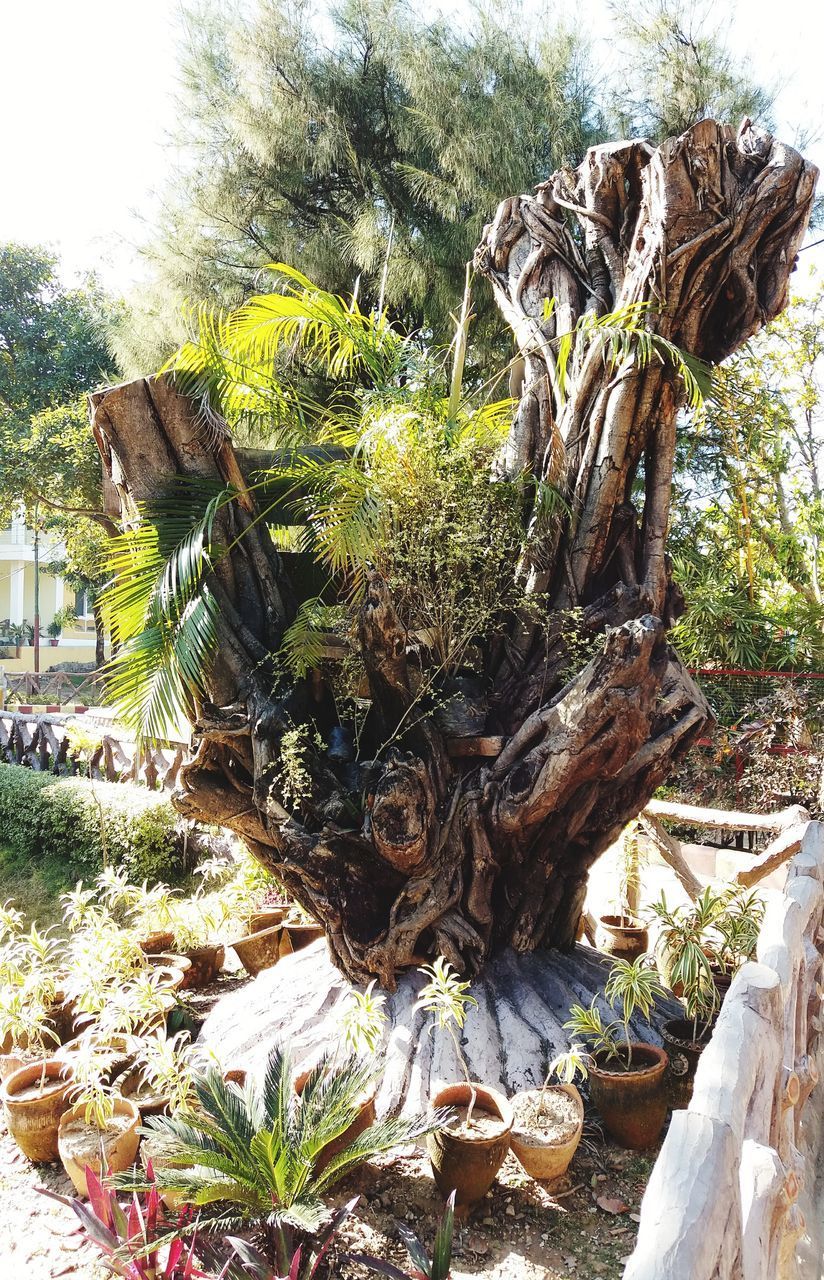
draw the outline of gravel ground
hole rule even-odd
[[[513,1156],[509,1155],[487,1200],[456,1228],[452,1280],[620,1280],[625,1259],[634,1247],[637,1211],[654,1155],[629,1154],[585,1137],[567,1177],[550,1189],[529,1180]],[[107,1273],[70,1210],[37,1193],[38,1186],[70,1195],[72,1189],[60,1166],[31,1166],[3,1127],[0,1137],[0,1277],[30,1280],[58,1280],[62,1277],[102,1280]],[[336,1189],[333,1202],[341,1204],[360,1192],[356,1215],[344,1226],[326,1272],[327,1280],[364,1280],[369,1273],[347,1260],[348,1252],[372,1254],[408,1269],[411,1263],[397,1235],[396,1222],[403,1221],[430,1246],[442,1203],[434,1186],[426,1157],[412,1148],[370,1165]]]
[[[4,1280],[56,1280],[61,1277],[101,1280],[107,1273],[100,1263],[97,1251],[87,1244],[78,1220],[72,1211],[38,1193],[37,1188],[42,1187],[64,1194],[73,1194],[73,1187],[59,1164],[36,1166],[29,1163],[6,1130],[4,1121],[0,1117],[0,1277]]]

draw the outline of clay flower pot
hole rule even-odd
[[[225,955],[225,950],[223,944],[205,944],[199,947],[188,950],[182,953],[190,962],[191,966],[184,976],[182,988],[186,990],[203,988],[215,981],[222,967]]]
[[[179,974],[179,979],[175,977],[175,986],[168,978],[162,985],[168,986],[172,989],[179,989],[184,985],[185,977],[193,965],[187,956],[168,952],[154,953],[147,957],[148,963],[151,968],[163,971],[173,971]]]
[[[347,1128],[336,1138],[325,1145],[316,1156],[314,1164],[315,1172],[319,1174],[327,1167],[331,1160],[347,1148],[356,1138],[373,1124],[376,1118],[376,1088],[371,1088],[360,1097],[358,1114]],[[300,1097],[311,1073],[311,1069],[297,1074],[294,1080],[295,1093]],[[247,1073],[243,1072],[244,1080]]]
[[[503,1095],[483,1084],[473,1084],[476,1095],[473,1117],[477,1114],[483,1117],[484,1125],[477,1133],[467,1135],[446,1127],[427,1135],[427,1145],[436,1184],[444,1197],[455,1191],[457,1205],[468,1208],[481,1201],[491,1186],[509,1150],[514,1119],[511,1106]],[[432,1107],[455,1106],[469,1107],[472,1091],[467,1083],[451,1084],[438,1091],[431,1100]]]
[[[141,950],[148,955],[152,955],[162,952],[168,952],[172,950],[174,946],[174,934],[168,930],[156,930],[147,935],[139,944]]]
[[[49,1162],[58,1159],[58,1127],[61,1116],[70,1106],[69,1096],[73,1081],[73,1073],[69,1063],[50,1059],[20,1067],[5,1080],[0,1090],[6,1121],[10,1132],[27,1158],[34,1162]]]
[[[106,1169],[112,1174],[126,1171],[135,1161],[140,1139],[138,1131],[140,1113],[132,1100],[120,1097],[115,1100],[112,1120],[103,1131],[84,1121],[84,1104],[76,1104],[64,1112],[60,1120],[58,1132],[58,1149],[63,1166],[79,1195],[86,1197],[88,1193],[85,1169],[88,1165],[98,1176],[101,1172],[101,1147]]]
[[[248,973],[253,977],[263,970],[274,966],[280,958],[282,929],[279,923],[273,926],[251,933],[244,938],[238,939],[230,944]]]
[[[666,1077],[669,1056],[665,1051],[649,1044],[633,1043],[631,1047],[631,1066],[628,1071],[620,1060],[607,1061],[604,1054],[597,1055],[589,1070],[591,1096],[609,1134],[620,1146],[635,1150],[642,1150],[653,1145],[661,1134],[668,1108]]]
[[[269,929],[282,923],[284,917],[288,909],[283,907],[263,907],[251,913],[249,924],[249,934]]]
[[[310,945],[317,940],[325,936],[324,929],[320,924],[284,924],[284,931],[288,937],[292,951],[298,951]]]
[[[686,1109],[692,1097],[694,1079],[700,1057],[711,1036],[712,1028],[701,1027],[697,1040],[694,1036],[694,1024],[690,1018],[668,1020],[660,1030],[669,1059],[668,1078],[670,1104],[673,1109]]]
[[[153,1115],[168,1114],[169,1098],[162,1094],[154,1092],[146,1081],[140,1067],[134,1066],[119,1076],[117,1083],[118,1090],[124,1097],[134,1104],[142,1117]]]
[[[584,1116],[583,1102],[577,1088],[572,1084],[563,1084],[520,1092],[512,1100],[514,1125],[511,1136],[511,1149],[529,1176],[540,1181],[556,1179],[565,1174],[581,1138]]]
[[[649,936],[647,928],[641,925],[632,923],[630,917],[607,914],[599,917],[596,938],[598,949],[606,954],[631,961],[647,952],[649,947]]]

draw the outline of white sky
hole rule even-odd
[[[174,122],[176,43],[179,20],[179,0],[0,0],[0,239],[52,244],[63,256],[65,274],[95,268],[110,288],[126,290],[141,270],[133,246],[143,237],[141,218],[150,219],[171,161],[165,139]],[[824,85],[819,62],[824,41],[824,5],[816,0],[741,0],[731,30],[731,43],[755,77],[782,85],[777,108],[781,134],[791,142],[799,125],[824,132]],[[607,0],[565,0],[577,22],[585,21],[597,38]],[[824,139],[806,148],[809,155],[824,169]],[[465,13],[463,0],[440,0],[442,13]],[[824,264],[820,249],[804,256]],[[610,46],[604,44],[600,55],[608,59]]]

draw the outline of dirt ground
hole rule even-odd
[[[510,1153],[487,1200],[465,1221],[456,1225],[452,1280],[621,1280],[624,1262],[634,1246],[639,1203],[656,1151],[640,1156],[604,1144],[595,1130],[587,1129],[567,1177],[549,1189],[530,1180]],[[70,1195],[72,1189],[60,1166],[31,1166],[2,1126],[0,1137],[0,1278],[18,1277],[22,1280],[101,1280],[106,1272],[71,1212],[36,1192],[38,1185]],[[337,1280],[364,1280],[369,1273],[346,1260],[347,1253],[368,1253],[410,1270],[410,1260],[396,1233],[396,1221],[403,1221],[430,1247],[442,1205],[425,1155],[411,1148],[368,1166],[335,1189],[334,1204],[342,1204],[358,1193],[362,1196],[355,1215],[341,1231],[327,1274]]]

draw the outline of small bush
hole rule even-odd
[[[105,862],[125,868],[131,881],[174,879],[183,873],[181,841],[176,831],[176,816],[167,796],[128,784],[96,782],[83,778],[58,778],[13,765],[0,764],[0,831],[10,851],[28,860],[55,859],[71,864],[73,876],[87,878],[100,872]]]

